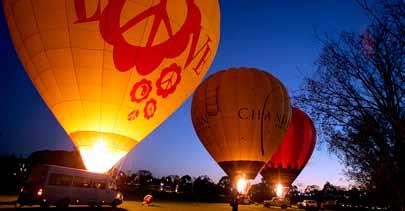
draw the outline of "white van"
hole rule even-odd
[[[52,165],[38,165],[32,168],[31,173],[27,181],[21,190],[17,203],[21,205],[39,205],[44,208],[49,206],[54,205],[60,208],[65,208],[71,205],[84,205],[97,206],[108,205],[115,207],[123,202],[123,195],[117,190],[115,182],[111,176],[104,174],[94,173],[84,170]]]

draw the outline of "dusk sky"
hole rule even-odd
[[[255,67],[269,72],[281,80],[287,88],[291,97],[300,90],[305,76],[311,76],[315,67],[314,63],[322,49],[322,45],[315,34],[323,36],[325,33],[335,38],[341,30],[345,30],[360,33],[365,30],[369,21],[364,13],[354,1],[346,0],[287,1],[249,0],[225,0],[220,2],[221,16],[221,34],[219,47],[214,61],[206,76],[227,68],[240,66]],[[73,146],[69,138],[48,109],[33,86],[20,63],[11,43],[3,13],[2,7],[0,14],[0,154],[13,154],[26,156],[34,151],[48,149],[71,150]],[[124,160],[123,168],[132,171],[148,169],[157,177],[174,174],[181,175],[188,174],[192,176],[207,175],[216,182],[225,174],[203,147],[195,133],[191,121],[190,113],[191,96],[181,107],[139,144]],[[318,143],[315,150],[306,167],[294,183],[303,185],[314,184],[322,186],[327,180],[333,184],[345,186],[349,184],[342,171],[344,167],[340,165],[336,157],[328,153],[326,146]]]

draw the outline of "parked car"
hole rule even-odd
[[[322,202],[320,206],[321,209],[333,209],[337,208],[337,201],[335,200],[326,200]]]
[[[307,210],[316,210],[318,209],[318,205],[316,200],[304,200],[302,203],[303,207]]]
[[[65,208],[72,204],[96,206],[108,205],[113,207],[117,206],[123,202],[123,194],[117,190],[115,182],[111,176],[104,174],[94,173],[84,170],[52,165],[39,165],[33,167],[27,181],[25,183],[20,193],[17,201],[19,205],[39,205],[44,208],[54,204],[59,208]]]
[[[247,205],[252,203],[252,201],[251,201],[249,196],[247,195],[241,194],[243,195],[239,195],[238,198],[238,202],[239,204],[243,204]]]
[[[270,200],[265,200],[264,202],[264,206],[267,207],[273,206],[280,207],[283,209],[285,209],[290,206],[290,202],[287,198],[275,197],[274,197]]]
[[[301,209],[305,208],[302,200],[301,202],[297,202],[297,207]]]

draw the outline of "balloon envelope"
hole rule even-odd
[[[316,140],[316,132],[312,120],[304,112],[297,108],[292,108],[292,114],[291,121],[281,143],[280,147],[267,163],[265,167],[261,172],[261,175],[265,178],[268,183],[273,185],[280,184],[285,187],[289,187],[305,166],[313,152]]]
[[[94,171],[103,172],[110,168],[139,142],[179,107],[200,82],[213,60],[219,41],[219,26],[220,12],[217,0],[174,0],[169,3],[165,0],[156,1],[96,0],[91,1],[83,0],[49,0],[21,1],[3,0],[5,14],[14,46],[25,69],[37,90],[49,108],[70,137],[81,154],[87,168]]]
[[[281,82],[270,74],[266,72],[251,68],[232,68],[228,70],[217,72],[209,77],[197,88],[193,98],[191,111],[192,121],[196,132],[201,142],[214,159],[229,176],[233,179],[238,176],[245,175],[246,179],[254,179],[267,160],[277,149],[289,122],[291,114],[291,109],[288,94]]]

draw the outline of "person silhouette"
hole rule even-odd
[[[231,208],[232,206],[232,211],[238,211],[239,198],[239,194],[235,191],[233,195],[232,199],[230,203]]]

